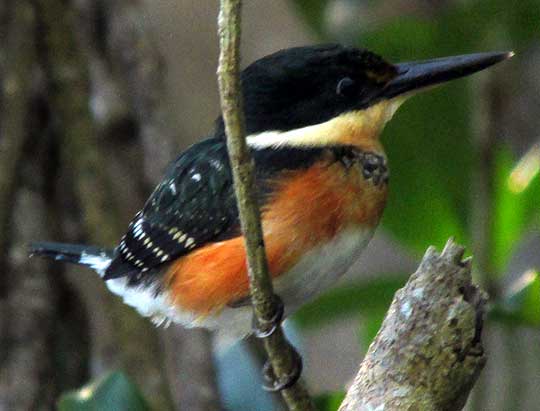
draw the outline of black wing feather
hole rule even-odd
[[[171,261],[216,238],[223,238],[227,233],[238,232],[238,214],[235,202],[231,172],[225,142],[218,139],[209,139],[192,146],[178,157],[169,167],[164,178],[151,195],[142,210],[135,216],[118,248],[118,254],[107,271],[106,279],[146,272],[164,263]]]
[[[152,280],[151,272],[156,268],[212,241],[224,240],[240,234],[238,215],[225,139],[213,138],[194,145],[179,156],[168,169],[163,180],[151,195],[144,207],[135,217],[117,249],[117,255],[107,270],[105,279],[128,276],[133,284]],[[262,207],[271,196],[275,186],[276,175],[285,170],[307,168],[326,151],[322,148],[291,148],[283,147],[256,150],[252,153],[257,164],[257,178],[259,193],[259,203]]]

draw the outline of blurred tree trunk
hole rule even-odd
[[[56,292],[50,285],[42,262],[30,262],[17,256],[16,250],[20,251],[21,241],[27,241],[28,237],[44,233],[44,216],[46,209],[42,194],[20,190],[20,178],[23,171],[23,159],[25,144],[28,140],[28,120],[30,116],[33,85],[30,79],[36,68],[34,38],[31,34],[36,30],[35,13],[28,1],[21,0],[2,3],[0,11],[0,45],[2,52],[0,56],[1,83],[0,110],[0,410],[33,409],[47,409],[53,405],[53,383],[48,380],[52,376],[51,351],[51,327],[56,314],[55,306]],[[18,223],[23,221],[20,210],[21,202],[28,205],[26,218],[30,218],[33,224],[22,227]]]
[[[173,131],[168,128],[163,103],[163,65],[137,0],[38,0],[34,1],[16,0],[0,2],[0,78],[2,82],[0,111],[0,410],[52,410],[59,393],[81,385],[94,375],[112,368],[122,368],[139,385],[154,410],[213,410],[218,408],[209,333],[170,330],[161,333],[107,291],[99,279],[78,268],[67,268],[27,259],[26,252],[28,241],[48,239],[113,246],[173,155],[178,144]],[[193,347],[197,347],[197,375],[191,378],[193,366],[186,373]]]

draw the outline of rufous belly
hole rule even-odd
[[[359,167],[346,168],[339,162],[330,163],[322,161],[305,170],[295,171],[281,177],[274,195],[262,211],[263,229],[270,272],[275,282],[277,292],[282,294],[286,304],[294,305],[312,297],[335,282],[357,258],[369,240],[381,216],[386,200],[386,184],[377,186],[363,179]],[[236,238],[206,245],[180,258],[172,264],[166,275],[166,285],[172,304],[182,311],[192,313],[194,318],[204,318],[217,315],[230,304],[250,295],[243,238]]]

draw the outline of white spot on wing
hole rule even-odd
[[[219,161],[215,159],[212,159],[210,162],[210,163],[215,169],[219,171],[220,170],[223,168],[223,164]]]

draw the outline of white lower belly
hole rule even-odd
[[[343,275],[358,258],[373,235],[373,229],[352,228],[343,231],[331,241],[310,251],[289,271],[274,281],[275,292],[283,299],[287,309],[287,313],[293,312],[303,304],[317,296],[322,292],[335,284],[339,278]]]
[[[373,235],[374,229],[351,228],[343,231],[331,241],[322,246],[317,247],[308,252],[294,267],[274,281],[274,290],[282,299],[285,305],[286,315],[290,315],[302,305],[335,284],[339,278],[345,274],[350,267],[359,257]],[[216,317],[206,319],[202,325],[217,329],[222,333],[232,337],[241,337],[250,333],[252,311],[250,307],[242,307],[238,308],[226,308]]]

